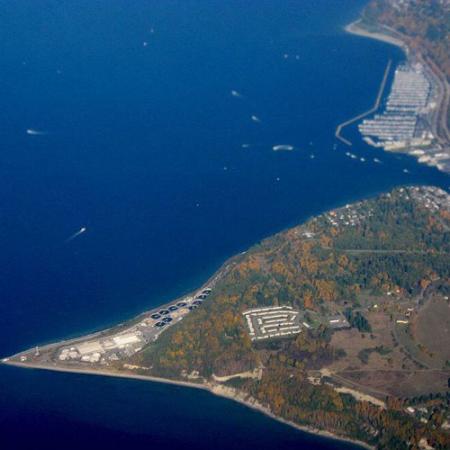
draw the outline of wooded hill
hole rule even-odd
[[[347,312],[358,305],[360,294],[384,295],[389,291],[400,292],[403,297],[411,296],[431,283],[440,280],[440,289],[449,290],[450,270],[450,203],[446,192],[433,188],[401,188],[384,195],[323,214],[299,226],[280,233],[263,241],[235,260],[231,269],[218,284],[208,300],[180,323],[163,333],[159,339],[134,357],[133,362],[151,368],[152,374],[186,380],[186,375],[194,373],[206,381],[214,375],[223,376],[264,367],[262,379],[233,379],[230,383],[267,405],[276,414],[298,423],[310,425],[377,444],[382,448],[408,448],[407,441],[415,446],[423,435],[438,448],[450,448],[450,435],[410,418],[402,412],[402,403],[389,399],[390,409],[384,410],[365,402],[358,402],[348,394],[339,394],[330,384],[313,385],[308,379],[308,370],[321,367],[331,355],[339,358],[339,349],[332,349],[329,343],[332,331],[320,319],[337,312]],[[289,305],[320,320],[313,330],[305,330],[294,339],[257,344],[250,340],[242,314],[245,309],[270,305]],[[364,324],[364,319],[358,318],[352,325]]]

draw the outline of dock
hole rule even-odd
[[[335,137],[348,146],[352,146],[352,142],[342,136],[342,130],[346,127],[357,121],[362,119],[367,116],[377,111],[379,107],[381,102],[392,63],[392,60],[389,60],[387,64],[381,84],[377,95],[376,100],[372,108],[338,125],[335,132]]]

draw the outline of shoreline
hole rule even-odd
[[[343,437],[328,431],[314,428],[310,426],[300,425],[296,423],[275,415],[266,407],[256,401],[248,401],[243,397],[249,394],[220,384],[207,383],[197,383],[180,380],[174,380],[155,376],[135,374],[127,372],[123,373],[105,370],[100,370],[80,368],[66,368],[42,364],[35,364],[23,363],[12,361],[0,361],[3,365],[33,370],[43,370],[59,372],[119,378],[158,383],[203,390],[213,395],[234,401],[279,422],[294,428],[304,433],[312,434],[319,437],[357,445],[368,450],[373,450],[376,448],[370,445],[365,442],[350,438]]]
[[[195,294],[195,292],[203,289],[216,282],[230,270],[230,268],[243,253],[239,253],[226,259],[205,281],[201,283],[200,287],[177,296],[173,299],[153,307],[145,310],[134,316],[124,320],[114,325],[111,325],[106,328],[100,329],[83,334],[77,334],[73,337],[45,343],[36,343],[32,346],[11,355],[0,357],[0,364],[15,365],[22,367],[31,367],[31,364],[22,363],[10,360],[13,358],[23,355],[27,355],[34,347],[38,347],[42,350],[51,351],[70,344],[74,344],[94,338],[102,338],[106,337],[112,333],[125,328],[149,316],[158,310],[166,308],[175,303]],[[47,368],[47,366],[43,365],[38,368]],[[35,367],[41,366],[38,364],[34,364]],[[50,371],[53,368],[48,367]]]
[[[270,409],[249,396],[246,392],[235,389],[219,383],[205,382],[197,383],[193,382],[127,372],[123,372],[100,369],[79,368],[75,367],[71,368],[62,367],[57,365],[29,363],[24,363],[17,361],[12,361],[7,358],[0,361],[0,364],[20,368],[78,374],[118,378],[151,382],[202,390],[219,397],[234,401],[279,422],[294,428],[299,431],[319,437],[356,445],[362,448],[374,450],[376,448],[365,442],[335,434],[329,431],[315,428],[313,426],[301,425],[283,418],[272,413]],[[372,32],[360,26],[361,18],[343,27],[346,33],[373,39],[399,47],[407,58],[409,52],[405,43],[401,40],[379,32]],[[101,336],[107,334],[118,327],[123,327],[139,318],[148,315],[154,308],[141,313],[134,317],[102,330],[94,331],[86,335],[67,339],[55,343],[43,344],[43,348],[55,348],[89,338]],[[240,253],[227,259],[220,266],[208,279],[202,286],[205,287],[209,282],[222,274],[241,254]],[[182,296],[156,307],[156,309],[162,308],[192,293],[190,292]],[[30,349],[12,355],[17,356],[27,353]]]
[[[402,49],[406,56],[408,57],[409,52],[408,48],[405,43],[401,40],[383,33],[379,31],[370,31],[365,28],[361,27],[362,19],[357,19],[357,20],[345,26],[344,30],[348,33],[359,36],[374,39],[386,43],[393,45]]]
[[[349,437],[345,437],[323,429],[319,429],[309,425],[301,425],[276,415],[267,407],[261,404],[245,392],[222,384],[209,381],[198,383],[187,381],[139,374],[128,371],[120,371],[104,369],[98,369],[79,367],[68,367],[46,362],[41,363],[23,362],[11,359],[27,354],[33,349],[30,348],[0,360],[0,364],[25,369],[34,369],[85,375],[104,376],[127,379],[132,379],[203,390],[220,397],[235,401],[243,405],[300,431],[320,437],[348,443],[363,448],[373,450],[377,447],[372,446],[366,442]],[[64,344],[86,340],[87,336],[91,337],[101,335],[106,331],[110,332],[115,327],[111,327],[106,330],[101,330],[87,335],[47,344],[44,348],[53,350]],[[226,260],[222,266],[210,277],[206,283],[216,278],[230,267],[245,251]],[[117,325],[122,327],[128,323],[134,321],[137,317]],[[146,311],[136,316],[141,317],[150,312]],[[162,308],[160,304],[156,309]]]
[[[440,80],[443,76],[439,67],[419,51],[411,51],[401,34],[395,30],[383,25],[364,25],[364,20],[360,18],[344,27],[345,32],[358,36],[377,40],[397,47],[401,49],[407,61],[415,60],[420,62],[424,67],[429,76],[434,87],[438,91],[438,113],[430,124],[431,129],[439,145],[437,149],[432,147],[431,157],[425,152],[420,154],[414,153],[414,149],[404,150],[408,147],[400,150],[384,148],[385,152],[403,153],[415,158],[418,163],[435,168],[439,171],[448,174],[450,173],[450,166],[442,163],[440,159],[433,159],[433,156],[448,147],[448,137],[441,137],[439,130],[439,124],[442,120],[446,121],[450,99],[449,95],[448,82]],[[450,153],[447,154],[449,158],[444,158],[444,161],[450,161]],[[427,160],[421,160],[421,156],[428,156]],[[439,112],[444,107],[444,112]]]

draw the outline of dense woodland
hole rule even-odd
[[[264,367],[262,380],[239,380],[239,388],[270,408],[276,414],[299,423],[333,431],[377,444],[381,448],[407,448],[407,441],[414,446],[426,430],[435,440],[436,448],[450,448],[450,436],[419,423],[399,412],[395,399],[390,399],[391,409],[382,410],[366,402],[358,402],[348,395],[340,394],[326,384],[316,386],[307,381],[307,370],[319,368],[330,356],[339,357],[339,350],[330,347],[330,330],[322,325],[293,339],[257,345],[250,340],[241,314],[245,309],[267,305],[292,305],[307,314],[322,315],[338,310],[344,311],[352,325],[362,331],[371,331],[364,317],[352,314],[351,308],[358,304],[358,296],[362,291],[376,295],[391,290],[398,290],[405,296],[411,295],[438,278],[448,285],[450,277],[449,255],[450,251],[450,214],[445,210],[431,211],[419,200],[411,198],[408,188],[354,205],[351,210],[360,218],[355,226],[343,225],[331,226],[328,213],[265,240],[237,258],[231,270],[223,277],[202,307],[187,316],[181,323],[162,334],[156,343],[149,346],[136,357],[134,362],[152,367],[152,373],[178,379],[194,372],[207,381],[213,374],[221,376]],[[335,211],[337,216],[348,209]]]
[[[412,49],[420,49],[425,50],[434,61],[439,65],[450,82],[450,6],[447,0],[412,0],[400,2],[399,0],[372,0],[369,4],[364,13],[365,19],[372,21],[377,21],[394,29],[411,38],[408,44]]]

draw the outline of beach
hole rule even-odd
[[[327,431],[318,429],[308,426],[303,426],[284,419],[272,413],[271,410],[248,396],[245,392],[216,383],[208,382],[197,383],[152,376],[141,375],[128,372],[79,368],[65,368],[55,365],[49,365],[24,363],[7,361],[3,361],[2,364],[28,369],[35,369],[78,374],[122,378],[173,385],[206,391],[214,395],[234,401],[259,412],[271,418],[294,428],[300,431],[339,441],[351,443],[370,450],[376,449],[364,442],[337,435]]]
[[[124,9],[122,1],[86,2],[86,7],[64,0],[46,9],[34,2],[5,3],[3,35],[7,44],[2,55],[2,154],[3,206],[1,272],[2,300],[0,320],[1,359],[34,346],[69,345],[89,336],[96,339],[121,325],[125,327],[147,312],[193,292],[222,267],[223,262],[278,232],[332,208],[384,192],[404,183],[448,186],[448,177],[401,155],[388,154],[359,142],[352,160],[334,137],[335,125],[367,109],[379,85],[388,59],[395,65],[404,58],[399,48],[343,33],[344,26],[358,16],[362,3],[358,0],[289,2],[242,3],[174,0],[170,9],[165,2],[132,2]],[[301,434],[266,417],[209,395],[213,388],[182,377],[180,381],[148,378],[147,372],[95,373],[91,377],[64,375],[70,369],[44,366],[39,370],[25,370],[0,364],[0,429],[5,448],[59,449],[62,443],[75,450],[89,445],[113,449],[155,446],[170,450],[188,441],[190,448],[225,450],[229,449],[290,450],[302,447],[324,450],[351,449],[352,445]],[[280,143],[292,145],[296,151],[272,151]],[[67,243],[67,239],[83,227],[87,231]],[[27,129],[47,131],[41,135],[27,134]],[[126,378],[155,383],[129,383]],[[220,392],[220,396],[237,396],[231,392]],[[347,137],[357,140],[352,128]]]
[[[381,32],[377,31],[372,32],[367,29],[362,27],[361,24],[362,22],[360,18],[345,27],[345,31],[352,34],[381,41],[398,47],[402,49],[408,55],[408,50],[405,44],[402,40]]]

